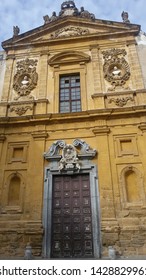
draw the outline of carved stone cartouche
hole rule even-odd
[[[120,88],[124,88],[124,86],[127,80],[129,79],[130,75],[130,69],[128,64],[124,57],[126,54],[126,53],[125,49],[116,49],[115,48],[105,51],[102,52],[104,60],[103,70],[104,74],[104,78],[109,82],[111,83],[112,87],[111,87],[107,90],[113,91],[117,88],[116,87]]]
[[[84,140],[80,139],[75,139],[73,142],[73,144],[66,144],[64,140],[58,140],[53,143],[49,149],[47,153],[44,154],[45,159],[48,160],[56,160],[58,157],[59,162],[58,163],[58,168],[59,172],[65,171],[69,171],[73,172],[75,171],[79,171],[81,167],[81,163],[79,162],[79,158],[84,158],[84,157],[88,159],[88,158],[95,157],[96,153],[96,150],[91,149],[89,145]],[[80,154],[78,154],[78,152],[76,149],[76,147],[80,149]],[[62,150],[62,155],[60,155],[60,150]]]
[[[17,66],[17,71],[14,77],[13,83],[13,87],[16,92],[17,92],[18,96],[16,99],[19,99],[20,96],[28,96],[32,90],[36,87],[38,78],[38,75],[36,71],[37,60],[29,59],[27,57],[27,59],[19,61],[17,63],[16,68]]]

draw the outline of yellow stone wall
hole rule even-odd
[[[61,40],[48,46],[20,48],[22,50],[10,50],[7,55],[6,68],[2,98],[0,105],[0,212],[0,254],[8,256],[22,256],[27,242],[31,243],[34,255],[41,255],[43,230],[42,223],[43,196],[44,184],[44,168],[49,163],[44,160],[43,155],[55,140],[62,139],[69,144],[76,138],[82,139],[99,152],[93,162],[97,165],[98,173],[100,200],[102,249],[102,254],[106,256],[109,244],[114,246],[118,253],[123,255],[138,254],[146,254],[146,201],[145,197],[146,191],[146,156],[145,152],[146,132],[146,121],[145,112],[146,94],[134,39],[130,34],[128,38],[102,39],[97,41],[93,39],[85,41],[72,39],[65,41]],[[126,84],[130,89],[116,90],[108,93],[109,82],[104,79],[103,66],[104,62],[102,52],[113,48],[125,49],[127,53],[125,58],[130,66],[130,77]],[[82,112],[69,114],[69,113],[60,114],[58,110],[59,106],[59,74],[80,73],[81,83]],[[34,99],[22,98],[15,100],[17,94],[13,87],[13,78],[17,71],[16,62],[27,58],[38,60],[36,70],[38,74],[38,80],[37,85],[31,93]],[[21,197],[18,205],[14,206],[9,195],[9,182],[15,176],[21,178]],[[89,61],[81,61],[78,55],[80,53],[90,58]],[[67,54],[63,61],[59,56],[61,52],[72,53],[69,57]],[[119,102],[117,98],[124,100],[124,104]],[[56,62],[50,63],[56,55]],[[61,60],[57,64],[57,59]]]

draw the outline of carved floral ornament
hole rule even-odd
[[[133,97],[119,97],[117,98],[110,98],[108,101],[108,103],[110,103],[114,102],[116,106],[122,107],[126,105],[128,101],[132,101],[133,103],[134,99]]]
[[[38,79],[38,75],[36,71],[37,60],[27,58],[27,59],[19,61],[17,63],[16,68],[17,66],[17,71],[14,77],[13,86],[14,90],[18,93],[18,97],[15,98],[16,100],[20,98],[22,96],[28,96],[35,87],[36,87]],[[32,96],[29,96],[29,98],[32,98]]]
[[[55,141],[49,149],[47,153],[44,154],[45,159],[49,160],[59,157],[60,160],[59,161],[58,168],[59,172],[64,171],[79,171],[81,167],[81,164],[79,160],[80,157],[91,158],[95,157],[96,154],[96,150],[91,149],[90,147],[84,140],[80,139],[75,139],[73,142],[73,144],[66,144],[64,140],[59,140]],[[79,155],[76,149],[76,148],[80,148],[80,153]],[[62,156],[60,156],[60,150],[62,150]]]
[[[128,64],[124,57],[127,53],[126,53],[125,49],[116,49],[115,48],[105,51],[102,52],[104,60],[103,70],[104,74],[104,78],[109,82],[111,83],[112,87],[111,87],[107,90],[112,91],[114,91],[117,87],[120,88],[129,89],[127,86],[127,88],[123,86],[127,83],[126,82],[130,77],[130,69]]]
[[[72,26],[68,26],[70,27],[62,28],[62,29],[58,31],[53,34],[51,34],[51,38],[67,37],[69,37],[74,36],[85,35],[89,34],[89,30],[88,29],[84,29],[77,27],[79,28]]]
[[[18,115],[21,116],[26,113],[27,110],[33,110],[33,109],[32,105],[28,105],[26,106],[17,106],[19,107],[14,106],[10,108],[10,112],[14,112],[13,111]]]

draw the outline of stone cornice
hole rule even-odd
[[[96,127],[92,129],[92,132],[96,135],[102,135],[105,134],[103,135],[108,134],[110,133],[110,129],[106,126],[102,126],[104,127]]]
[[[32,132],[31,134],[34,139],[35,140],[39,140],[48,138],[48,133],[44,131],[39,131],[37,132]]]
[[[98,97],[102,97],[107,98],[105,97],[116,95],[114,96],[123,95],[127,95],[131,94],[135,95],[141,93],[146,93],[146,89],[141,89],[137,90],[129,90],[121,91],[107,92],[101,93],[103,92],[99,93],[95,93],[91,96],[92,98],[93,99]]]
[[[142,124],[141,123],[138,127],[142,132],[146,132],[146,123]]]
[[[14,101],[8,102],[10,101],[6,102],[7,101],[1,101],[0,103],[0,107],[3,106],[7,106],[9,107],[15,105],[31,104],[44,103],[49,103],[49,100],[47,99],[39,99],[35,100],[26,100],[18,101]]]
[[[106,109],[95,109],[95,110],[79,112],[70,114],[71,113],[59,113],[47,114],[31,115],[15,117],[1,117],[0,120],[0,126],[4,126],[8,125],[9,126],[15,124],[15,125],[25,123],[25,126],[28,122],[28,125],[33,125],[36,123],[44,123],[52,125],[53,124],[58,123],[56,124],[63,123],[74,123],[79,121],[80,119],[80,122],[100,120],[103,119],[105,120],[112,119],[119,117],[123,118],[127,118],[135,116],[141,116],[146,114],[146,105],[138,105],[140,106],[135,106],[122,108]]]

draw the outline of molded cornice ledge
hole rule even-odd
[[[146,123],[142,124],[141,124],[137,127],[143,132],[145,132],[146,130]]]
[[[45,139],[49,137],[47,136],[49,136],[47,132],[43,131],[39,131],[41,132],[32,132],[31,134],[35,141],[36,140]]]
[[[2,134],[0,136],[0,143],[2,143],[6,140],[6,136]]]
[[[96,127],[91,131],[96,135],[103,134],[101,135],[105,134],[109,134],[110,133],[110,129],[106,126],[102,127]]]

